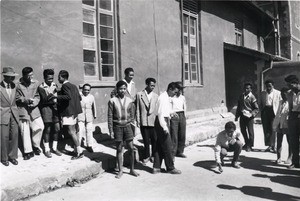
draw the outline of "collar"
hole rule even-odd
[[[3,80],[3,85],[4,83],[5,88],[7,88],[8,83]]]
[[[252,92],[251,92],[248,94],[246,96],[244,92],[243,94],[245,98],[252,96]]]
[[[69,82],[70,81],[66,80],[62,83],[64,84]]]
[[[53,81],[50,86],[48,85],[44,82],[43,81],[41,85],[43,88],[47,88],[56,86],[56,85]]]
[[[31,86],[29,85],[33,84],[37,82],[36,80],[31,80],[31,83],[29,84],[25,82],[24,81],[22,76],[19,81],[21,82],[19,83],[25,86]]]
[[[132,80],[128,83],[124,77],[123,81],[124,81],[128,84],[134,84],[134,81]]]

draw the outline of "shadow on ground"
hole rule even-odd
[[[219,187],[217,188],[228,190],[238,190],[245,194],[246,195],[255,197],[260,198],[272,200],[281,201],[283,200],[288,201],[298,201],[300,198],[300,197],[295,196],[278,192],[274,192],[271,188],[255,186],[243,186],[239,188],[234,186],[222,184],[216,186]]]
[[[253,174],[254,177],[265,178],[267,178],[271,180],[272,182],[280,184],[289,186],[291,187],[300,188],[300,178],[299,176],[285,175],[270,176],[265,174]]]

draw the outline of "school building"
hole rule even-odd
[[[157,81],[156,93],[163,92],[170,81],[182,81],[186,87],[185,94],[188,103],[188,111],[195,113],[208,109],[221,110],[230,110],[236,105],[237,97],[242,92],[243,82],[252,82],[254,86],[254,93],[258,96],[263,84],[266,74],[272,71],[274,63],[300,60],[300,27],[299,8],[300,2],[292,1],[206,1],[184,0],[46,0],[42,1],[14,0],[1,0],[1,66],[13,66],[21,76],[22,67],[33,66],[36,80],[43,81],[42,71],[47,68],[54,68],[57,76],[59,70],[64,69],[70,71],[70,81],[79,86],[89,82],[93,87],[92,94],[96,97],[98,117],[96,123],[104,123],[107,119],[107,104],[110,97],[110,93],[118,80],[122,79],[124,69],[128,67],[134,68],[135,74],[134,80],[138,91],[145,87],[144,80],[148,77],[154,77]],[[295,72],[299,74],[299,65]]]

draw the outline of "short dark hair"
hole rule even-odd
[[[119,81],[118,81],[116,85],[116,89],[117,89],[124,85],[127,87],[127,83],[125,81],[121,80]]]
[[[173,90],[177,88],[178,89],[179,89],[177,84],[175,83],[177,82],[172,82],[168,84],[167,90]]]
[[[226,123],[225,126],[226,131],[228,129],[232,129],[236,130],[236,126],[234,122],[232,121],[230,121]]]
[[[44,79],[47,78],[48,75],[54,75],[54,70],[52,69],[45,69],[43,72]]]
[[[124,74],[127,75],[131,72],[134,72],[133,68],[129,67],[124,70]]]
[[[85,89],[83,88],[87,86],[91,88],[91,85],[89,83],[85,83],[82,87],[82,89]]]
[[[22,76],[25,76],[32,72],[33,72],[33,68],[31,67],[24,67],[22,70]]]
[[[59,72],[59,76],[61,76],[63,78],[68,79],[69,78],[69,74],[68,71],[64,70],[62,70]]]
[[[263,83],[266,85],[270,83],[273,85],[274,85],[274,81],[270,79],[267,80]]]
[[[295,75],[290,75],[288,76],[284,79],[286,83],[287,82],[299,84],[299,78]]]
[[[252,88],[253,85],[249,82],[248,82],[244,84],[244,87],[249,86]]]
[[[286,87],[283,87],[280,91],[282,92],[280,93],[285,93],[289,91],[290,90]]]
[[[152,82],[156,83],[156,80],[154,78],[150,77],[146,79],[145,82],[146,85],[150,84],[150,82]]]

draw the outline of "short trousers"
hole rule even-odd
[[[72,115],[73,116],[63,117],[62,118],[62,124],[65,125],[75,125],[77,122],[77,117],[75,117]]]
[[[128,141],[133,140],[134,136],[130,123],[129,125],[123,126],[122,127],[118,126],[113,126],[113,129],[115,141],[120,142],[124,141]]]

